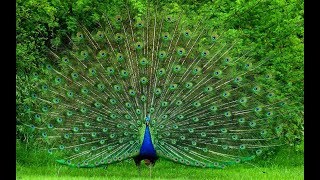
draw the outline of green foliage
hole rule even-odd
[[[196,24],[200,20],[207,21],[206,26],[217,30],[217,34],[226,31],[224,39],[238,40],[237,47],[238,51],[250,51],[250,55],[258,60],[269,59],[261,70],[271,73],[279,83],[272,84],[269,88],[276,87],[282,95],[288,97],[293,109],[284,116],[287,121],[286,132],[286,141],[292,145],[299,144],[303,139],[303,114],[304,110],[303,103],[304,89],[303,91],[304,47],[304,12],[303,8],[304,4],[303,0],[251,1],[239,0],[235,1],[227,0],[208,1],[186,0],[160,1],[160,7],[168,12],[182,12],[182,21],[186,24]],[[32,80],[33,73],[40,73],[44,72],[43,64],[49,62],[47,48],[54,48],[63,41],[63,37],[77,31],[77,26],[79,22],[87,27],[94,26],[100,19],[102,14],[113,18],[118,10],[125,7],[122,1],[114,0],[105,1],[97,0],[82,0],[75,2],[71,1],[49,0],[17,0],[16,5],[16,39],[17,43],[16,54],[17,59],[16,66],[17,73],[16,78],[17,86],[16,93],[17,115],[18,122],[17,127],[17,137],[23,141],[29,138],[29,132],[22,124],[31,118],[24,110],[25,105],[29,105],[28,98],[35,87]],[[145,13],[147,8],[144,0],[130,0],[129,4],[131,9],[141,15]]]
[[[16,146],[16,163],[20,165],[27,166],[32,166],[30,165],[37,166],[45,166],[49,165],[48,162],[54,163],[56,158],[54,157],[56,156],[48,156],[47,150],[41,150],[40,147],[34,147],[28,146],[28,143],[22,143],[18,140],[17,139]]]

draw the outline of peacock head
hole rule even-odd
[[[147,112],[145,120],[146,122],[146,126],[150,126],[149,125],[151,119],[150,118],[150,114],[151,113]]]

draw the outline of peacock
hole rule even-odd
[[[238,40],[229,36],[226,29],[212,29],[206,22],[208,18],[204,18],[199,21],[190,23],[182,12],[177,12],[173,9],[163,9],[159,6],[151,6],[143,13],[131,10],[128,2],[121,12],[112,12],[113,16],[102,14],[99,22],[87,28],[80,21],[77,25],[77,31],[60,38],[60,44],[48,48],[48,64],[43,64],[41,73],[33,73],[31,81],[37,88],[30,94],[31,107],[26,108],[33,118],[27,126],[42,141],[48,144],[48,154],[60,153],[61,157],[56,162],[78,168],[106,166],[131,158],[139,168],[142,161],[151,168],[160,157],[185,165],[207,168],[220,168],[248,161],[282,144],[281,139],[283,132],[283,108],[286,104],[286,100],[278,96],[279,91],[271,85],[277,82],[272,74],[262,68],[269,59],[256,59],[250,55],[250,51],[237,51]]]

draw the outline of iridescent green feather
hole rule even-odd
[[[38,85],[38,91],[30,95],[34,106],[30,111],[33,115],[33,123],[29,127],[48,144],[48,153],[62,152],[65,156],[57,162],[76,167],[95,167],[113,163],[137,156],[142,143],[145,127],[145,117],[149,111],[151,119],[150,126],[152,140],[158,156],[186,165],[215,168],[220,168],[250,160],[266,151],[271,147],[281,145],[280,139],[283,129],[282,122],[277,120],[283,112],[280,98],[277,91],[269,88],[270,81],[274,82],[271,74],[264,75],[258,71],[261,63],[245,53],[238,52],[234,42],[222,38],[228,34],[217,34],[215,29],[206,26],[205,19],[195,24],[187,24],[184,16],[177,12],[159,12],[148,14],[131,14],[124,9],[114,17],[103,17],[100,24],[91,31],[79,24],[77,32],[71,36],[70,47],[57,52],[50,51],[55,63],[44,65],[45,74],[35,74],[33,79]],[[156,9],[150,7],[149,11]]]

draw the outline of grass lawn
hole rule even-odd
[[[17,157],[16,176],[18,180],[22,179],[41,180],[49,179],[50,180],[56,179],[63,180],[107,179],[198,179],[196,180],[205,179],[265,179],[271,180],[272,179],[282,180],[287,179],[304,179],[304,171],[303,152],[296,152],[293,150],[288,149],[280,151],[273,159],[250,161],[254,166],[245,163],[223,169],[210,169],[191,167],[178,164],[162,159],[160,159],[152,170],[152,177],[149,176],[149,168],[143,164],[141,170],[141,176],[139,176],[137,169],[134,164],[133,160],[129,160],[108,166],[107,168],[86,168],[82,169],[76,168],[71,168],[67,166],[63,166],[57,163],[51,162],[54,160],[46,159],[45,155],[35,158],[36,154],[28,155],[21,153],[17,153]]]

